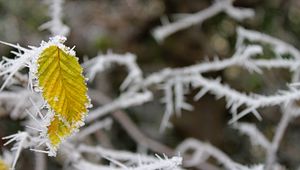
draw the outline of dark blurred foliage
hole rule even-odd
[[[197,25],[177,33],[167,38],[162,44],[158,44],[151,35],[151,31],[155,26],[160,25],[160,16],[165,15],[170,17],[176,13],[193,13],[206,8],[211,4],[212,0],[92,0],[66,0],[64,8],[64,21],[71,29],[67,44],[71,46],[76,46],[77,56],[83,59],[84,55],[92,58],[100,52],[105,53],[109,50],[119,53],[131,52],[138,56],[138,62],[144,72],[145,76],[166,67],[179,67],[186,66],[200,62],[207,58],[212,58],[217,55],[221,58],[227,58],[233,54],[236,38],[236,29],[238,25],[265,33],[293,44],[296,48],[300,48],[300,0],[237,0],[234,5],[239,6],[253,8],[256,13],[255,17],[241,22],[235,21],[224,14],[220,14],[206,21],[201,25]],[[216,100],[213,96],[207,95],[198,102],[192,101],[192,97],[198,91],[194,91],[188,96],[195,109],[191,112],[183,112],[181,117],[173,118],[174,127],[161,134],[158,130],[165,107],[157,99],[163,95],[158,91],[155,101],[145,105],[127,110],[130,115],[147,135],[173,147],[185,138],[192,137],[212,143],[230,155],[234,160],[246,164],[251,164],[263,162],[264,154],[259,147],[252,147],[247,137],[241,135],[227,125],[230,115],[225,108],[225,101],[221,99]],[[0,39],[7,42],[18,43],[23,46],[39,44],[41,40],[47,40],[49,35],[48,31],[39,31],[38,27],[50,19],[47,15],[48,8],[46,4],[39,0],[0,0]],[[207,77],[222,77],[224,82],[241,91],[268,94],[274,93],[278,89],[286,89],[286,82],[290,80],[289,70],[266,70],[264,75],[251,74],[237,66],[220,72],[208,73]],[[296,119],[291,123],[279,149],[279,161],[292,170],[300,165],[300,120]],[[119,94],[118,86],[126,74],[124,69],[109,70],[106,75],[99,75],[93,85],[97,89],[101,90],[113,98]],[[279,108],[265,108],[260,110],[264,119],[260,122],[251,116],[246,116],[242,121],[255,122],[270,140],[280,117]],[[136,149],[133,141],[127,135],[117,123],[109,134],[109,136],[116,148],[123,149]],[[5,117],[0,119],[0,137],[16,132],[20,127],[20,122],[12,121]],[[1,55],[10,56],[9,47],[1,45],[0,49]],[[266,48],[264,58],[269,58],[273,56],[272,49]],[[57,169],[52,159],[48,169]],[[31,155],[25,151],[24,155]]]

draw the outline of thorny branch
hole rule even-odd
[[[172,23],[170,23],[167,21],[162,20],[164,25],[158,27],[153,30],[153,34],[154,38],[158,41],[162,41],[167,37],[179,31],[187,28],[191,26],[196,24],[200,24],[206,20],[222,12],[224,12],[231,17],[239,21],[244,19],[253,17],[255,12],[251,9],[234,7],[233,4],[233,0],[219,0],[214,3],[214,4],[207,8],[194,14],[191,14],[185,15],[186,17],[181,18]]]

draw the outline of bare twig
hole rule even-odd
[[[265,170],[271,170],[274,168],[276,161],[276,153],[277,151],[284,134],[288,125],[291,120],[292,116],[288,108],[284,109],[281,109],[285,112],[282,115],[282,117],[278,125],[270,147],[269,147],[267,151],[267,155],[265,165]]]

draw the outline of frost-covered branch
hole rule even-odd
[[[249,136],[253,144],[258,144],[262,146],[266,151],[267,155],[266,156],[265,169],[268,170],[276,169],[277,164],[276,161],[276,155],[281,141],[286,130],[288,125],[292,119],[298,116],[299,116],[300,111],[300,107],[296,106],[295,102],[288,102],[284,104],[283,104],[281,108],[282,112],[282,116],[279,123],[278,124],[276,129],[275,134],[271,142],[258,130],[254,124],[244,123],[238,123],[234,124],[234,128],[238,129],[240,132],[245,134]]]
[[[299,50],[294,47],[294,46],[283,41],[279,39],[265,34],[260,32],[245,29],[245,28],[239,27],[238,30],[237,28],[238,38],[236,46],[240,46],[243,42],[246,39],[254,42],[263,43],[269,44],[273,46],[272,50],[274,50],[277,54],[281,55],[282,54],[290,54],[295,58],[298,60],[300,59],[300,54]]]
[[[276,129],[276,131],[271,144],[267,151],[267,155],[265,165],[265,170],[272,170],[274,167],[275,162],[276,164],[276,154],[279,147],[281,141],[286,130],[288,125],[292,119],[293,117],[292,113],[294,112],[288,108],[292,105],[290,101],[289,103],[286,103],[283,107],[282,105],[281,109],[283,113],[279,123]]]
[[[115,111],[119,109],[140,105],[144,103],[152,100],[152,93],[148,91],[144,91],[146,92],[136,93],[123,93],[121,96],[110,103],[91,111],[90,112],[86,120],[86,122],[90,122],[100,117],[101,117],[110,112]]]
[[[242,165],[237,163],[232,160],[224,153],[215,147],[209,144],[205,143],[202,142],[195,139],[186,139],[186,140],[181,143],[181,144],[177,146],[177,151],[183,154],[189,151],[193,150],[192,159],[188,160],[187,161],[187,165],[192,166],[199,164],[199,162],[205,162],[209,157],[213,157],[214,158],[219,162],[223,164],[226,169],[231,170],[241,170],[246,168]]]
[[[163,159],[159,157],[155,157],[133,153],[132,153],[125,151],[116,151],[104,148],[99,146],[95,147],[84,145],[80,145],[78,150],[83,153],[87,153],[97,155],[105,158],[109,160],[114,164],[114,163],[121,167],[115,167],[112,169],[122,169],[143,170],[145,169],[150,170],[154,170],[158,169],[167,170],[179,169],[179,167],[182,163],[182,158],[180,157],[174,157],[170,158],[170,159],[166,157]],[[77,167],[84,166],[82,165],[77,165]],[[81,167],[80,169],[85,169]],[[126,162],[126,164],[123,163]],[[87,165],[86,163],[85,166]]]
[[[68,163],[72,169],[85,170],[87,169],[92,170],[107,170],[116,169],[145,170],[143,169],[155,170],[159,169],[166,170],[181,169],[180,167],[182,163],[182,158],[177,156],[170,158],[166,158],[155,157],[147,155],[142,155],[125,151],[120,151],[108,149],[99,146],[95,147],[96,146],[80,145],[78,149],[71,143],[65,142],[58,152],[62,158],[64,158],[62,163]],[[101,157],[111,162],[111,165],[109,165],[98,163],[92,163],[90,162],[82,156],[82,153],[87,153],[91,155],[94,155],[100,158]]]
[[[217,58],[213,61],[205,62],[190,66],[181,68],[170,69],[168,68],[158,72],[152,74],[145,78],[141,83],[134,86],[129,90],[135,90],[143,87],[147,87],[158,84],[162,83],[172,78],[180,76],[185,77],[186,75],[206,73],[209,72],[222,70],[229,67],[236,66],[246,67],[245,68],[252,72],[256,72],[261,73],[261,69],[266,68],[270,69],[273,68],[285,68],[290,69],[293,71],[299,67],[300,63],[298,60],[288,59],[282,59],[284,58],[265,60],[267,59],[255,59],[255,56],[262,54],[262,48],[257,45],[251,45],[249,46],[240,46],[232,56],[231,58],[220,60]]]
[[[58,36],[56,35],[66,36],[69,34],[70,30],[70,28],[66,25],[64,24],[62,20],[63,16],[63,6],[64,0],[46,0],[46,1],[49,5],[49,15],[51,18],[51,20],[47,22],[40,26],[40,29],[43,30],[47,29],[51,32],[52,36]]]
[[[262,52],[261,48],[258,46],[249,46],[247,47],[240,47],[233,56],[232,58],[223,60],[217,60],[210,62],[184,68],[168,70],[167,69],[159,73],[155,73],[146,78],[141,86],[149,86],[156,83],[158,84],[162,82],[166,81],[165,85],[163,86],[165,91],[165,97],[163,100],[166,104],[166,111],[162,123],[162,128],[166,127],[170,116],[174,113],[173,108],[182,108],[188,110],[192,108],[181,100],[182,105],[177,105],[178,103],[174,103],[173,98],[175,96],[183,96],[182,90],[178,91],[179,90],[172,91],[176,81],[177,88],[180,87],[185,86],[191,83],[194,88],[201,87],[202,89],[195,97],[196,100],[200,99],[205,93],[209,92],[213,93],[219,98],[224,96],[227,101],[227,107],[230,108],[234,116],[231,122],[235,121],[249,113],[252,112],[260,119],[260,117],[256,109],[262,107],[284,103],[285,101],[298,99],[300,94],[298,90],[292,87],[287,91],[277,94],[269,96],[266,96],[254,94],[246,94],[239,92],[220,82],[220,80],[211,80],[204,78],[201,74],[206,72],[219,70],[236,65],[244,67],[251,72],[256,72],[262,74],[262,68],[287,68],[295,72],[298,67],[299,67],[300,61],[295,60],[277,59],[270,60],[250,58]],[[237,110],[241,105],[245,105],[248,107],[237,116]],[[180,79],[181,84],[178,84],[178,79]]]
[[[262,165],[256,165],[248,167],[238,163],[229,158],[229,156],[214,146],[210,144],[202,142],[198,140],[192,138],[188,138],[190,139],[187,139],[177,146],[177,151],[183,154],[189,152],[193,151],[192,152],[190,159],[186,160],[185,161],[187,166],[191,166],[192,167],[196,166],[200,162],[204,162],[208,160],[211,157],[215,159],[225,167],[225,169],[232,170],[264,170],[264,166]]]
[[[101,129],[109,129],[111,127],[112,123],[112,119],[111,118],[107,118],[101,121],[97,121],[83,129],[75,135],[74,135],[72,139],[75,140],[79,141],[84,139],[86,137],[90,135],[91,134],[92,134]]]
[[[243,134],[247,135],[250,139],[252,144],[260,145],[261,146],[266,150],[270,149],[271,143],[257,128],[254,124],[248,123],[235,123],[237,124],[233,124],[233,127],[238,130]]]
[[[159,159],[155,162],[154,162],[147,164],[143,164],[136,166],[127,166],[115,160],[108,158],[107,159],[113,163],[111,164],[115,164],[119,166],[115,166],[109,165],[111,166],[105,166],[92,163],[82,160],[75,164],[74,167],[78,170],[84,170],[86,169],[93,170],[137,170],[180,170],[182,169],[178,167],[180,166],[182,159],[179,157],[173,157],[171,158]]]
[[[100,146],[95,146],[83,145],[83,144],[79,146],[78,151],[82,153],[89,153],[95,155],[103,156],[113,158],[116,160],[123,161],[135,162],[136,163],[140,161],[145,163],[152,162],[156,161],[156,158],[154,157],[143,154],[138,154],[125,151],[113,150],[104,148]]]
[[[103,55],[99,54],[99,55],[83,64],[83,65],[86,69],[87,75],[90,80],[93,80],[96,74],[97,73],[103,71],[108,68],[113,64],[122,65],[126,66],[128,73],[127,77],[126,77],[121,86],[120,85],[121,90],[125,90],[128,87],[133,84],[139,83],[142,79],[142,72],[136,62],[136,57],[135,55],[130,53],[122,54],[115,54],[111,52],[109,52],[105,55]]]
[[[162,102],[166,103],[166,109],[161,128],[163,129],[168,126],[168,121],[171,115],[175,112],[180,113],[181,109],[191,110],[191,106],[184,101],[184,94],[190,89],[186,88],[190,83],[195,88],[201,87],[203,89],[195,96],[195,100],[201,98],[205,93],[210,92],[214,94],[218,97],[225,97],[227,100],[227,107],[230,108],[234,116],[231,122],[234,122],[247,114],[252,112],[256,117],[260,119],[260,115],[257,111],[258,107],[272,106],[284,103],[287,101],[295,100],[300,98],[300,92],[295,88],[291,87],[286,91],[276,94],[268,96],[253,94],[245,94],[232,89],[229,86],[221,84],[219,80],[211,80],[204,78],[201,74],[213,71],[218,71],[233,66],[239,66],[247,69],[248,71],[263,74],[263,69],[282,68],[286,68],[293,72],[294,72],[300,67],[300,62],[297,58],[293,59],[287,59],[279,57],[267,60],[255,58],[263,53],[261,45],[247,45],[249,46],[240,45],[232,57],[228,59],[220,60],[217,58],[213,61],[206,62],[182,68],[174,69],[165,69],[156,73],[154,73],[129,87],[126,93],[134,94],[141,90],[149,88],[150,86],[163,84],[163,88],[165,92],[165,96]],[[110,111],[115,104],[112,104],[99,109],[97,111],[100,116]],[[237,115],[237,110],[241,105],[245,105],[248,107]],[[97,70],[96,63],[98,62],[94,62],[95,65],[89,63],[89,68],[93,68],[93,70]],[[128,97],[125,101],[131,101],[132,97]],[[92,71],[91,74],[93,74],[97,71]],[[92,120],[94,116],[90,116]],[[122,61],[120,58],[116,59]]]
[[[239,107],[244,104],[248,107],[237,115],[234,115],[230,123],[234,122],[247,114],[252,112],[255,116],[260,117],[256,109],[260,107],[273,106],[287,103],[288,101],[292,101],[300,99],[300,91],[296,89],[291,87],[288,91],[281,91],[281,93],[276,94],[268,96],[254,94],[252,95],[248,95],[237,91],[233,89],[226,85],[221,84],[219,80],[210,80],[199,75],[196,77],[192,77],[189,79],[194,80],[195,86],[202,87],[204,91],[209,91],[215,95],[219,98],[224,96],[227,102],[227,107],[231,109],[232,113],[236,114]]]
[[[189,14],[182,18],[172,23],[162,23],[166,25],[158,27],[153,30],[153,34],[154,38],[158,41],[163,41],[164,39],[172,34],[196,24],[200,24],[206,20],[222,12],[224,12],[231,17],[239,21],[244,19],[249,18],[254,16],[254,11],[251,9],[234,7],[233,4],[233,0],[219,0],[214,3],[214,4],[207,8],[194,14]]]

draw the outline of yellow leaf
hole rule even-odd
[[[0,159],[0,170],[9,170],[8,166],[6,164],[3,160]]]
[[[76,130],[78,129],[81,124],[83,124],[83,119],[87,112],[87,107],[89,104],[89,100],[87,96],[87,89],[84,78],[82,74],[82,68],[78,62],[76,57],[70,54],[59,47],[55,45],[52,45],[47,48],[43,50],[39,57],[37,61],[38,65],[37,72],[38,82],[39,86],[42,90],[42,95],[49,105],[51,110],[54,112],[54,116],[49,125],[47,133],[49,139],[53,147],[56,148],[60,144],[62,139],[72,134]]]
[[[51,122],[51,123],[48,127],[48,136],[51,143],[54,147],[58,146],[61,142],[61,137],[69,136],[71,132],[71,128],[66,125],[63,121],[59,120],[59,119],[56,115]]]

